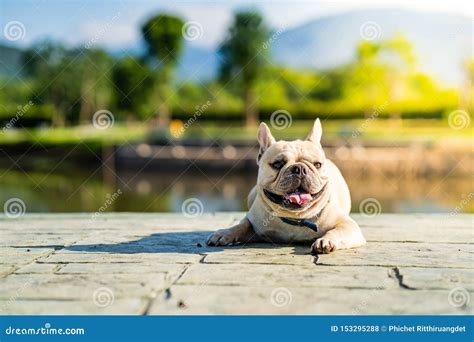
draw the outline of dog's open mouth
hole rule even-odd
[[[311,194],[307,191],[301,187],[299,187],[295,190],[289,193],[283,195],[279,195],[268,190],[264,189],[264,193],[269,200],[286,208],[292,209],[296,209],[304,207],[309,204],[317,200],[321,195],[326,187],[325,185],[316,193]]]

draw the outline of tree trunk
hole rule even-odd
[[[52,123],[53,127],[63,127],[65,126],[65,122],[64,115],[62,108],[57,106],[53,106],[55,107],[55,111],[53,114],[52,119]]]
[[[162,128],[168,127],[170,122],[171,114],[170,108],[168,105],[168,101],[172,94],[171,85],[173,68],[169,65],[164,65],[158,72],[157,78],[154,87],[154,96],[153,94],[154,101],[158,106],[153,124],[155,127]]]
[[[169,126],[170,116],[170,110],[167,101],[169,97],[167,86],[164,84],[155,84],[151,99],[154,106],[157,105],[156,110],[155,108],[154,118],[150,120],[150,123],[153,128],[163,128]]]
[[[165,127],[169,125],[170,117],[170,112],[168,107],[165,101],[160,101],[159,108],[158,106],[157,125],[160,127]]]
[[[52,103],[55,110],[52,116],[52,123],[53,127],[64,127],[65,125],[65,116],[64,107],[63,103],[62,98],[63,97],[61,93],[54,90],[53,90],[51,94]]]
[[[245,93],[245,107],[246,127],[248,128],[252,128],[256,127],[258,119],[258,114],[256,104],[256,98],[253,90],[250,86],[246,88]]]
[[[89,69],[86,68],[83,73],[82,78],[80,94],[80,104],[79,119],[78,117],[79,124],[87,123],[91,123],[91,118],[93,114],[93,106],[96,104],[93,104],[93,99],[94,95],[91,96],[88,92],[91,85],[94,86],[90,80],[89,73]],[[96,91],[94,88],[94,92]]]
[[[80,107],[79,118],[79,122],[80,124],[87,123],[91,124],[91,117],[94,113],[93,112],[92,106],[90,104],[90,98],[87,98],[86,94],[82,91],[81,90],[82,95],[81,98]]]

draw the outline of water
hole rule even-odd
[[[0,169],[0,205],[11,198],[20,198],[25,204],[27,212],[87,212],[110,211],[147,212],[181,212],[183,203],[188,199],[195,198],[199,200],[205,212],[222,211],[246,211],[246,198],[256,179],[256,171],[234,172],[202,172],[196,167],[181,168],[174,171],[116,170],[115,185],[113,180],[105,182],[101,169],[96,165],[92,167],[71,167],[59,170],[37,171],[16,167]],[[469,177],[459,178],[442,176],[427,178],[402,178],[381,174],[370,176],[350,173],[345,176],[351,190],[353,206],[353,212],[359,212],[361,203],[368,199],[375,199],[380,205],[381,211],[387,213],[432,212],[473,212],[473,206],[469,190],[473,187]]]

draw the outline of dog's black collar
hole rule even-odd
[[[295,219],[284,217],[279,217],[281,221],[282,221],[285,223],[296,226],[301,226],[306,227],[316,232],[318,232],[318,225],[314,222],[309,221],[311,220],[305,219]]]
[[[297,219],[285,217],[279,217],[279,219],[283,222],[291,225],[298,226],[306,227],[316,232],[318,232],[319,228],[316,222],[313,222],[312,220],[306,219]],[[329,199],[326,204],[324,206],[319,212],[313,220],[316,221],[320,216],[329,203],[330,201]]]

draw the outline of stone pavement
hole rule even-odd
[[[474,270],[474,242],[473,215],[406,215],[382,214],[375,217],[352,216],[359,222],[369,242],[365,247],[353,250],[339,251],[329,255],[311,256],[308,246],[291,246],[264,244],[228,247],[207,247],[204,242],[211,231],[228,226],[242,217],[244,213],[226,213],[206,214],[193,218],[187,218],[180,214],[141,214],[113,213],[94,218],[89,214],[30,214],[16,220],[0,216],[0,314],[125,314],[142,315],[165,314],[473,314]]]

